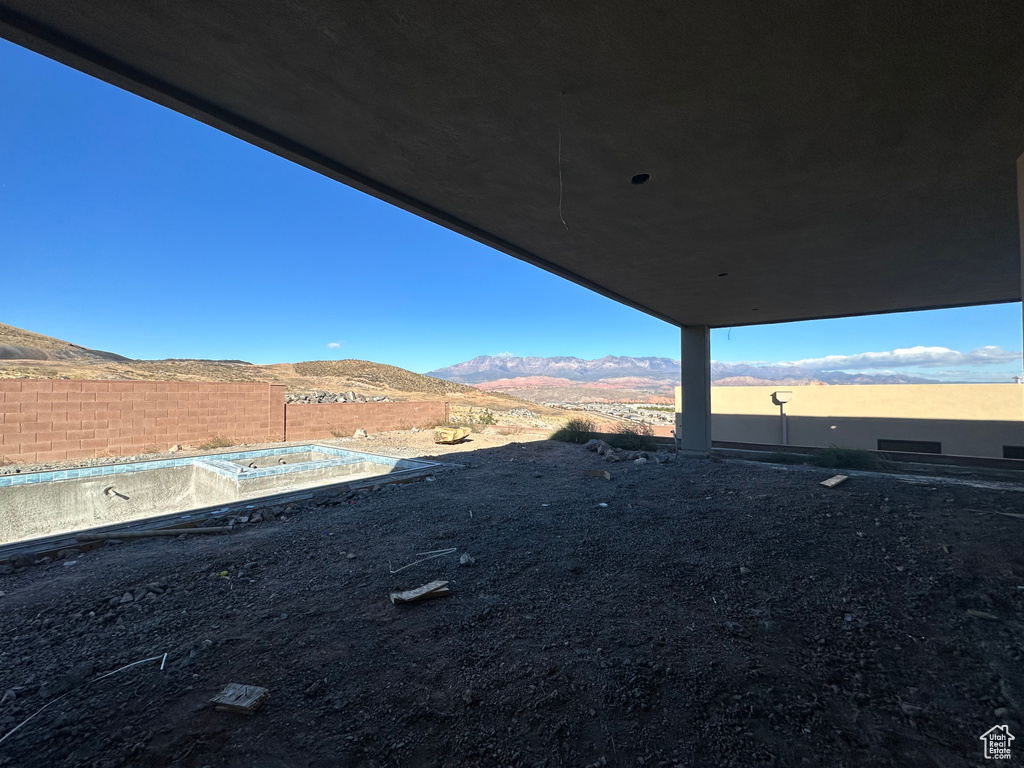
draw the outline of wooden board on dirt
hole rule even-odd
[[[441,580],[437,580],[417,588],[410,590],[395,592],[390,593],[390,598],[393,604],[397,604],[411,602],[449,595],[448,581]]]
[[[218,711],[232,711],[251,716],[269,697],[269,691],[263,687],[233,683],[230,683],[210,701]]]

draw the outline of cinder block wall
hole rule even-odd
[[[448,402],[400,402],[398,403],[332,404],[290,404],[286,406],[286,432],[288,441],[327,439],[335,435],[350,436],[357,429],[364,429],[368,432],[378,432],[416,427],[428,428],[448,421]]]
[[[284,387],[280,385],[237,383],[33,380],[0,380],[0,455],[17,462],[41,462],[95,457],[102,454],[127,455],[151,449],[164,450],[176,443],[198,443],[221,436],[235,442],[266,442],[284,439]]]

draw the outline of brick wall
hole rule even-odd
[[[427,428],[448,421],[448,404],[444,402],[399,402],[401,403],[329,404],[290,404],[286,406],[287,439],[291,442],[332,438],[334,432],[349,437],[357,429],[364,429],[371,433],[413,427]]]
[[[218,436],[237,442],[269,442],[284,438],[284,389],[283,385],[224,383],[37,380],[0,380],[0,455],[19,462],[41,462],[94,457],[101,454],[126,455],[150,449],[165,450],[175,443],[197,444]]]

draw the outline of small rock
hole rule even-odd
[[[129,592],[125,592],[119,601],[121,604],[125,604],[129,603],[134,602],[134,596]]]
[[[1001,718],[1009,716],[1009,709],[1005,707],[998,707],[993,712],[994,716]]]
[[[364,429],[356,429],[353,435],[354,438],[367,438],[369,433]]]
[[[463,553],[460,558],[460,564],[467,567],[475,565],[475,559],[469,553]]]
[[[742,566],[739,568],[739,572],[741,576],[745,576],[750,574],[751,572],[749,568]]]
[[[176,444],[171,446],[168,450],[169,453],[174,453],[178,452],[182,450],[182,446],[180,444]]]
[[[543,476],[542,473],[538,472],[534,472],[533,476],[535,479],[544,477]]]
[[[724,623],[724,627],[727,633],[732,636],[746,639],[751,637],[750,633],[746,631],[742,625],[736,622],[729,621]]]
[[[643,457],[638,457],[640,458],[635,459],[633,463],[637,465],[642,465],[647,463],[648,459]]]
[[[356,554],[350,552],[346,554],[346,559],[351,560],[356,558]]]

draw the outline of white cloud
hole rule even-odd
[[[331,342],[326,345],[330,349],[339,349],[342,345],[343,342]]]
[[[852,355],[837,355],[779,363],[778,365],[820,370],[883,369],[912,367],[935,368],[951,366],[981,366],[1011,363],[1021,359],[1021,353],[1004,350],[997,346],[980,347],[969,352],[961,352],[942,347],[917,347],[880,352],[870,352]]]

